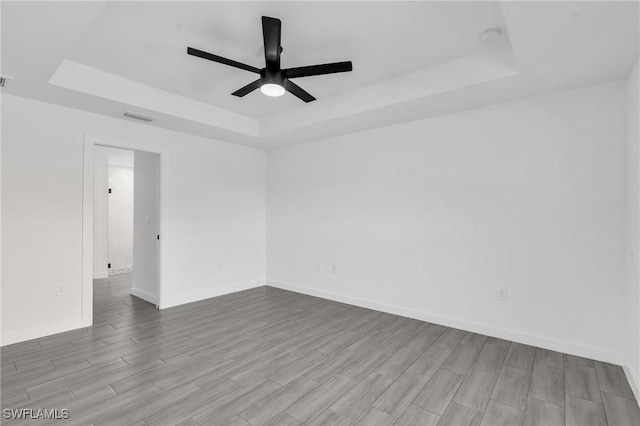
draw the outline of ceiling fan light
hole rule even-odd
[[[265,95],[272,97],[278,97],[284,95],[285,91],[284,87],[278,84],[269,83],[265,83],[260,87],[260,91]]]

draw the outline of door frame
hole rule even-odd
[[[93,324],[93,257],[94,203],[94,150],[96,145],[115,148],[146,152],[158,155],[158,229],[161,236],[157,246],[158,266],[157,275],[158,279],[157,288],[157,305],[161,310],[163,306],[162,278],[163,228],[163,186],[164,175],[162,171],[164,150],[153,143],[128,140],[85,133],[83,145],[83,198],[82,221],[82,288],[81,292],[82,304],[82,321],[86,327]]]

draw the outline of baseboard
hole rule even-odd
[[[111,268],[108,272],[108,276],[117,276],[122,275],[129,274],[133,273],[133,268],[131,267],[125,267],[121,268]]]
[[[91,326],[91,321],[86,321],[78,319],[58,322],[40,327],[30,329],[7,333],[0,335],[0,346],[10,345],[55,334],[74,330]],[[171,299],[160,308],[162,309],[202,300],[227,294],[264,286],[266,281],[256,281],[252,282],[213,289],[207,292]],[[135,296],[155,304],[157,299],[152,295],[146,292],[131,288],[131,294]]]
[[[78,319],[74,320],[62,321],[47,325],[19,331],[2,334],[0,341],[0,345],[4,346],[18,343],[51,335],[87,327],[92,326],[91,321]]]
[[[446,326],[529,345],[615,364],[623,364],[623,359],[621,354],[604,350],[597,348],[564,341],[551,338],[493,326],[482,323],[474,322],[413,309],[350,296],[277,281],[267,280],[267,285],[273,287],[358,306],[379,311]]]
[[[105,272],[98,272],[94,273],[93,279],[104,279],[109,277],[109,275],[107,271],[103,271]]]
[[[264,286],[266,281],[255,281],[252,282],[216,288],[206,292],[170,299],[167,301],[163,301],[159,309],[163,309],[203,300],[210,298],[241,291]]]
[[[640,404],[640,384],[638,381],[639,375],[628,365],[631,363],[627,362],[623,367],[625,374],[635,396],[637,404]]]
[[[155,305],[157,304],[157,297],[154,295],[145,291],[139,289],[133,288],[131,288],[131,293],[132,295],[151,303]]]

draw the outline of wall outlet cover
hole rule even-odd
[[[498,300],[505,301],[508,299],[508,290],[505,288],[500,288],[499,290],[498,288],[498,292],[497,296]]]

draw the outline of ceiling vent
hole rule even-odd
[[[146,122],[151,122],[155,121],[155,118],[149,117],[141,114],[130,112],[124,112],[124,117]]]
[[[0,89],[2,89],[6,88],[8,84],[12,77],[0,76]]]

